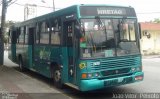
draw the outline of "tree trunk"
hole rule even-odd
[[[5,32],[4,26],[5,28],[5,23],[6,13],[7,7],[5,6],[7,6],[6,2],[7,4],[6,0],[2,0],[2,10],[1,23],[0,36],[0,65],[3,65],[4,57],[4,38],[3,40],[4,36],[3,38],[4,34],[4,30]]]

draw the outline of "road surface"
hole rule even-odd
[[[114,98],[115,96],[116,95],[123,96],[127,94],[128,95],[132,94],[130,93],[134,93],[132,96],[136,95],[138,92],[138,96],[140,92],[142,96],[145,93],[149,94],[146,98],[152,98],[150,94],[159,93],[160,93],[160,57],[158,56],[154,57],[144,57],[142,61],[143,61],[144,80],[144,81],[136,83],[120,86],[112,88],[108,88],[94,91],[88,92],[81,92],[66,86],[65,85],[64,89],[56,89],[53,85],[52,81],[42,76],[30,71],[28,71],[24,73],[20,73],[22,77],[23,76],[27,76],[27,78],[29,77],[30,82],[33,82],[30,84],[34,84],[31,86],[38,86],[36,81],[35,83],[34,80],[38,81],[39,86],[35,88],[36,87],[28,87],[22,84],[21,85],[21,86],[25,86],[24,88],[25,92],[34,92],[41,93],[41,91],[52,93],[55,91],[57,91],[68,98],[73,98],[80,99],[84,98],[93,99],[98,98],[96,99],[102,98],[100,99]],[[9,59],[5,56],[5,60],[4,64],[9,67],[15,69],[18,73],[19,71],[16,64],[14,64],[8,60]],[[118,93],[124,93],[122,94],[117,94]],[[158,94],[159,96],[160,99],[160,94]],[[33,81],[31,80],[32,78],[33,80]],[[42,88],[38,88],[41,87],[43,88],[41,89]],[[158,96],[155,98],[156,99]],[[6,55],[8,54],[4,54]],[[120,96],[119,98],[121,98]],[[125,98],[124,96],[123,98]],[[134,98],[133,96],[132,98]],[[27,83],[27,80],[26,81]]]

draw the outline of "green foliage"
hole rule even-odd
[[[7,21],[5,24],[5,31],[3,39],[5,44],[9,43],[8,42],[8,30],[10,27],[11,26],[15,23],[12,21]]]
[[[12,21],[8,21],[5,23],[5,27],[8,28],[14,24],[14,22]]]
[[[152,21],[155,23],[160,23],[160,18],[156,18]]]

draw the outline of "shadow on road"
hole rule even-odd
[[[38,80],[49,85],[51,88],[55,88],[56,89],[62,93],[72,98],[80,99],[78,98],[85,99],[100,99],[98,98],[104,99],[109,98],[113,98],[113,95],[119,93],[136,93],[136,91],[134,89],[128,88],[122,86],[118,87],[107,88],[99,90],[92,91],[86,92],[82,92],[72,88],[64,85],[63,89],[57,89],[54,85],[53,80],[43,76],[35,72],[34,72],[27,70],[24,72],[23,73],[23,74],[28,75],[28,76]],[[16,71],[20,72],[20,71],[19,67],[13,67]]]

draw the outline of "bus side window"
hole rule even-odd
[[[11,35],[11,40],[10,40],[12,44],[15,44],[17,42],[18,38],[16,37],[17,35],[16,31],[14,29],[12,32],[11,30],[11,34],[10,37]]]
[[[69,46],[72,46],[73,44],[73,39],[72,41],[73,37],[72,39],[73,35],[73,29],[72,24],[68,24],[67,28],[67,32],[68,36],[67,35],[68,39],[67,45]]]
[[[40,36],[40,23],[37,23],[36,28],[36,38],[35,36],[36,39],[35,40],[36,44],[39,44]]]
[[[24,40],[26,41],[24,41],[26,45],[28,42],[28,27],[26,26],[24,26],[24,36],[25,34]]]
[[[61,31],[61,26],[59,21],[61,20],[55,19],[52,25],[51,30],[51,44],[60,44],[60,36],[61,32],[60,29]]]
[[[45,20],[44,22],[42,22],[41,26],[40,30],[41,28],[40,35],[40,43],[43,44],[49,44],[49,30],[48,32],[49,25],[48,27]]]
[[[9,30],[8,39],[8,43],[11,43],[11,32],[13,31]]]
[[[24,42],[24,34],[23,27],[22,27],[18,29],[19,39],[19,43],[23,44]]]
[[[17,43],[20,43],[20,34],[21,36],[20,29],[18,28],[16,28],[15,33],[17,36]]]

